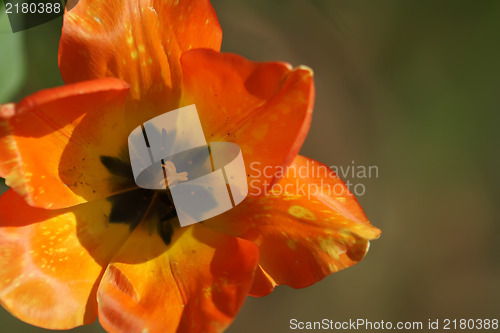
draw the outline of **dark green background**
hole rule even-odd
[[[317,94],[315,111],[310,132],[301,153],[330,165],[377,165],[380,177],[362,180],[367,192],[359,200],[373,224],[383,230],[382,238],[373,242],[368,256],[357,266],[328,277],[311,287],[302,290],[280,287],[266,298],[249,298],[229,332],[288,332],[290,318],[306,320],[366,318],[373,321],[427,321],[428,318],[500,318],[500,263],[498,247],[500,243],[499,175],[500,47],[500,1],[494,1],[300,0],[250,1],[218,0],[213,2],[224,31],[223,50],[261,61],[280,60],[307,65],[315,71]],[[62,84],[57,67],[57,54],[60,20],[13,35],[2,16],[0,28],[0,102],[15,101],[37,90]],[[0,315],[2,331],[43,332],[13,318],[3,310]],[[98,324],[74,332],[101,332]]]

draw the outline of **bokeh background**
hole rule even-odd
[[[312,287],[296,291],[283,285],[265,298],[249,298],[229,332],[289,332],[289,319],[312,321],[327,318],[340,321],[361,318],[373,321],[424,321],[439,318],[500,318],[500,218],[499,98],[500,94],[500,1],[493,1],[305,0],[256,0],[250,1],[212,0],[224,32],[223,51],[237,53],[256,61],[282,60],[297,65],[304,64],[314,69],[317,94],[315,111],[310,133],[300,153],[333,166],[378,166],[378,177],[350,180],[364,185],[366,190],[359,200],[372,223],[383,230],[382,238],[373,242],[366,258],[356,266],[326,278]],[[0,14],[0,103],[15,101],[38,90],[62,84],[57,65],[57,52],[61,23],[60,19],[21,33],[11,34],[5,15]],[[0,313],[0,331],[5,332],[46,332],[19,321],[2,309]],[[103,332],[98,323],[73,332]]]

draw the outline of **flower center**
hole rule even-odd
[[[170,187],[182,182],[184,182],[188,180],[188,173],[186,172],[177,173],[176,167],[175,166],[173,162],[169,161],[164,161],[162,164],[166,177],[168,180],[168,186],[166,186],[166,184],[165,178],[161,180],[159,185],[161,187],[165,186],[166,187],[170,186]]]
[[[141,222],[146,224],[151,233],[157,232],[166,244],[170,244],[175,229],[180,227],[175,208],[169,190],[151,190],[138,188],[135,183],[127,152],[118,155],[120,157],[101,156],[100,161],[112,175],[110,181],[115,192],[122,192],[106,199],[112,204],[109,220],[110,223],[123,223],[128,224],[131,230],[135,229]],[[165,162],[165,169],[175,175],[174,179],[178,182],[187,180],[187,174],[175,172],[175,166],[168,164],[172,162]]]

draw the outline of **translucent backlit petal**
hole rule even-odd
[[[361,260],[367,252],[370,240],[377,239],[381,231],[371,225],[354,197],[343,182],[325,165],[299,155],[294,161],[284,178],[279,181],[267,195],[255,197],[247,197],[241,205],[226,213],[203,223],[204,225],[251,241],[258,245],[260,253],[260,266],[262,270],[256,279],[251,294],[257,296],[262,296],[272,291],[274,285],[284,284],[297,288],[306,287],[320,280],[329,274],[353,265]]]
[[[210,48],[216,50],[220,49],[222,34],[216,15],[208,0],[141,0],[133,1],[111,0],[80,0],[76,6],[65,14],[59,53],[59,63],[63,79],[68,83],[91,79],[109,77],[117,77],[130,84],[133,99],[172,101],[176,103],[180,88],[181,74],[179,60],[182,53],[192,48]]]
[[[111,204],[104,200],[61,210],[48,210],[31,207],[12,189],[0,196],[0,304],[16,317],[31,324],[52,329],[66,329],[95,321],[97,314],[96,292],[100,278],[111,258],[130,233],[130,229],[125,224],[108,224],[107,219]]]
[[[254,296],[263,296],[267,295],[272,292],[277,285],[277,283],[265,272],[263,268],[259,265],[258,269],[256,271],[254,281],[252,287],[249,292],[249,295]]]
[[[252,62],[233,54],[222,54],[209,50],[191,50],[183,55],[181,59],[184,79],[181,105],[196,104],[200,116],[207,141],[229,141],[238,144],[242,150],[247,172],[252,168],[260,172],[259,183],[275,181],[274,177],[267,177],[261,171],[268,166],[286,165],[292,162],[304,140],[310,125],[314,96],[314,89],[312,71],[304,66],[292,70],[290,65],[283,63],[260,63]],[[252,186],[251,191],[256,189]]]
[[[16,105],[10,104],[0,106],[0,175],[6,179],[7,184],[24,197],[28,203],[34,206],[53,209],[66,207],[109,196],[118,190],[123,190],[100,160],[100,156],[127,156],[126,142],[130,127],[124,117],[124,105],[128,89],[127,85],[119,79],[106,79],[89,81],[41,91],[24,99]]]
[[[194,332],[219,332],[228,326],[243,303],[253,281],[253,273],[258,260],[258,252],[256,246],[250,242],[219,233],[197,224],[191,227],[176,229],[170,245],[165,245],[164,240],[141,224],[133,233],[108,267],[98,291],[99,319],[104,328],[110,332]]]

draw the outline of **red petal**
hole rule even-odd
[[[220,49],[222,33],[214,11],[208,0],[143,0],[133,1],[111,0],[104,1],[80,0],[75,8],[65,14],[59,53],[59,65],[64,81],[69,83],[98,78],[117,77],[130,84],[132,96],[136,99],[163,100],[177,100],[181,78],[179,60],[182,53],[192,48],[205,48]]]
[[[286,177],[281,179],[268,195],[257,197],[247,197],[244,202],[232,210],[211,220],[204,222],[205,225],[238,237],[250,240],[259,246],[262,274],[257,278],[250,294],[257,296],[262,296],[270,292],[275,285],[284,284],[297,288],[306,287],[322,279],[327,275],[353,265],[361,260],[367,252],[370,240],[378,238],[381,231],[370,224],[356,200],[342,181],[327,166],[307,158],[298,156],[288,171]],[[307,179],[301,177],[308,174]]]
[[[249,291],[249,295],[258,297],[267,295],[273,291],[277,284],[264,270],[260,265],[256,271],[254,281],[251,290]]]
[[[137,227],[131,236],[107,269],[98,291],[99,319],[104,328],[110,332],[187,332],[219,332],[229,325],[243,303],[253,281],[253,274],[258,258],[258,251],[252,243],[218,233],[197,224],[193,226],[179,229],[175,232],[170,246],[165,245],[162,239],[155,233],[151,233],[142,226]]]
[[[38,92],[24,99],[18,105],[10,104],[0,106],[0,176],[6,178],[7,184],[24,197],[30,205],[46,208],[62,208],[109,196],[115,191],[110,180],[110,175],[99,159],[100,155],[119,156],[126,145],[129,128],[123,119],[124,105],[128,87],[121,81],[114,79],[103,79],[80,83]]]
[[[286,165],[292,162],[301,146],[309,129],[314,98],[314,88],[311,70],[303,67],[292,70],[288,64],[280,63],[260,63],[252,62],[233,54],[222,54],[208,50],[192,50],[184,54],[181,60],[184,75],[182,105],[196,104],[204,130],[207,141],[233,141],[241,147],[248,174],[251,168],[260,171],[261,177],[258,177],[260,184],[273,182],[275,177],[268,177],[261,171],[268,166]]]
[[[97,315],[96,291],[99,279],[110,259],[129,234],[129,229],[126,225],[106,224],[111,204],[104,200],[63,210],[48,210],[30,207],[15,191],[10,190],[0,197],[0,304],[16,317],[31,324],[52,329],[66,329],[93,322]]]

